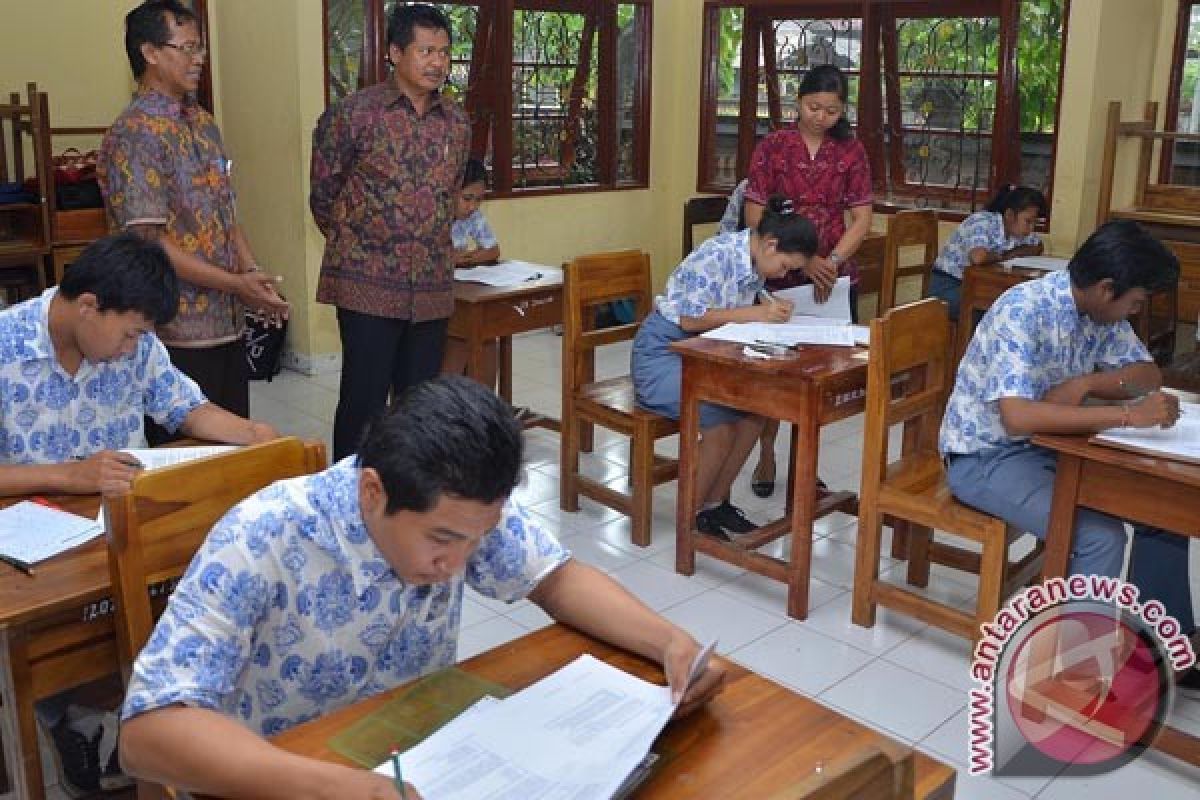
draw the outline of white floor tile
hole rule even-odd
[[[754,671],[808,695],[816,695],[844,679],[873,660],[875,656],[837,641],[797,624],[788,624],[731,653],[731,658]]]
[[[591,538],[585,533],[574,533],[564,537],[560,537],[562,542],[571,552],[574,557],[605,572],[612,572],[628,565],[639,559],[624,549],[616,547],[604,541]]]
[[[894,732],[910,740],[920,740],[934,731],[964,706],[967,698],[964,694],[922,676],[882,660],[876,660],[818,696],[821,701],[852,712],[871,722],[873,726]]]
[[[968,709],[964,708],[927,737],[920,742],[920,748],[933,754],[938,758],[958,768],[960,779],[967,776],[967,765],[969,761],[968,744]],[[977,780],[981,787],[989,782],[1002,784],[1009,789],[1030,796],[1035,796],[1052,782],[1054,776],[1030,777],[1010,777],[994,778],[990,776],[979,776]]]
[[[689,578],[702,582],[710,587],[716,587],[727,583],[747,572],[740,567],[696,552],[693,575]],[[676,550],[673,543],[647,556],[647,560],[674,572],[676,563]]]
[[[935,627],[929,627],[884,654],[884,658],[893,663],[924,675],[962,693],[964,698],[974,685],[970,672],[972,645],[970,641]]]
[[[465,628],[494,617],[498,612],[493,606],[487,605],[474,598],[482,598],[478,594],[468,590],[464,594],[462,605],[460,627]],[[497,602],[496,605],[504,605]]]
[[[1039,800],[1098,800],[1102,798],[1140,798],[1159,800],[1194,800],[1200,792],[1200,770],[1160,754],[1149,752],[1114,772],[1095,777],[1077,778],[1064,775],[1057,778],[1038,796]]]
[[[720,586],[720,591],[771,613],[785,614],[787,607],[787,587],[784,583],[747,571],[735,579]],[[809,611],[831,601],[842,594],[845,590],[811,577],[809,588]]]
[[[457,654],[458,661],[465,660],[525,635],[529,630],[506,616],[497,616],[460,630]]]
[[[554,624],[554,620],[539,607],[532,603],[526,603],[510,611],[507,616],[525,629],[532,631]]]
[[[709,587],[701,581],[681,575],[648,561],[638,561],[616,570],[611,574],[615,579],[652,609],[659,611],[678,604],[703,592],[708,591]]]
[[[667,609],[663,615],[689,632],[699,641],[706,643],[714,639],[719,641],[717,651],[723,654],[730,653],[757,639],[765,634],[786,624],[786,617],[770,614],[727,595],[710,590]]]

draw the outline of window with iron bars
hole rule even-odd
[[[651,0],[451,0],[431,3],[448,15],[452,29],[452,66],[445,90],[463,103],[472,121],[472,155],[484,159],[492,176],[492,193],[497,196],[646,187],[649,173]],[[361,87],[386,79],[386,19],[396,0],[325,0],[326,98],[330,103]]]
[[[1002,183],[1017,183],[1039,187],[1049,196],[1052,180],[1068,0],[964,0],[951,4],[921,0],[707,0],[705,5],[704,64],[698,190],[728,192],[746,172],[757,141],[768,132],[794,122],[796,90],[809,66],[833,63],[847,74],[850,90],[846,113],[868,153],[878,203],[967,212],[983,207]]]

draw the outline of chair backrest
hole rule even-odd
[[[4,226],[6,238],[18,238],[36,248],[46,247],[50,239],[50,226],[48,198],[54,191],[51,163],[47,95],[37,91],[36,83],[28,83],[24,100],[18,92],[10,92],[7,103],[0,104],[0,181],[21,184],[32,178],[32,193],[37,196],[28,209],[9,206],[5,215],[12,214],[19,210],[23,212],[18,224]]]
[[[693,227],[697,225],[719,223],[728,205],[728,198],[720,196],[699,196],[688,199],[684,204],[682,242],[682,258],[686,258],[694,249]]]
[[[316,472],[326,467],[325,447],[319,443],[307,443],[295,438],[285,438],[212,457],[141,473],[133,482],[129,492],[105,498],[104,504],[108,525],[109,564],[113,593],[118,608],[117,623],[118,650],[123,676],[127,679],[134,659],[149,638],[154,624],[151,591],[157,599],[153,604],[159,606],[167,593],[159,590],[181,576],[215,523],[237,503],[275,481]]]
[[[629,250],[581,256],[568,263],[564,269],[563,350],[562,365],[564,390],[571,391],[592,380],[594,372],[594,352],[596,348],[633,338],[643,318],[650,312],[652,299],[649,255],[641,251]],[[595,308],[601,304],[622,299],[633,300],[636,314],[632,322],[598,330],[594,329]]]
[[[947,307],[942,300],[930,298],[916,303],[889,310],[884,316],[871,321],[862,469],[862,491],[873,491],[883,479],[889,462],[888,446],[890,427],[905,422],[906,455],[935,453],[944,405],[949,391],[947,362],[950,328]]]
[[[787,790],[773,796],[770,800],[909,800],[914,797],[915,779],[915,758],[911,749],[895,760],[874,746],[861,752],[825,765],[819,773],[815,773]]]
[[[936,213],[931,209],[900,211],[891,216],[888,221],[882,272],[879,291],[879,302],[876,316],[881,316],[896,305],[897,285],[902,278],[920,277],[921,282],[919,298],[927,293],[931,269],[938,253],[938,225]],[[922,247],[921,254],[915,261],[907,258],[909,248]]]

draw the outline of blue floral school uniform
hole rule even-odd
[[[140,336],[135,350],[130,355],[94,364],[84,359],[75,374],[70,376],[57,360],[48,325],[49,306],[58,289],[50,288],[38,297],[0,312],[0,464],[39,464],[58,463],[89,456],[103,450],[146,446],[143,425],[143,414],[174,433],[192,410],[207,401],[196,384],[172,365],[164,345],[150,332]]]
[[[446,582],[424,586],[409,586],[396,575],[368,534],[358,505],[358,470],[351,456],[323,472],[276,483],[240,503],[215,526],[179,584],[145,648],[136,660],[122,713],[123,720],[173,703],[219,711],[266,737],[454,663],[465,581],[487,596],[509,603],[523,598],[570,555],[553,537],[536,526],[510,501],[497,528],[485,536],[461,574]]]
[[[498,241],[489,224],[481,211],[477,209],[465,219],[455,219],[451,227],[451,239],[455,250],[486,249],[496,246]],[[470,245],[474,241],[474,248]]]
[[[1003,253],[1020,246],[1040,244],[1040,238],[1034,233],[1022,238],[1009,237],[1004,231],[1003,214],[997,212],[981,211],[969,216],[954,230],[934,262],[929,284],[929,296],[941,299],[947,303],[951,320],[957,321],[961,290],[961,283],[971,250],[977,248],[983,248],[992,253]]]
[[[631,368],[636,401],[641,407],[675,419],[679,419],[682,370],[682,357],[670,350],[670,344],[692,336],[680,327],[680,317],[700,317],[710,309],[731,309],[753,305],[758,291],[765,284],[754,268],[749,251],[750,230],[734,233],[723,233],[705,241],[677,267],[668,280],[665,293],[656,298],[654,311],[645,318],[634,340],[631,358]],[[742,412],[724,406],[700,403],[700,427],[707,428],[735,421],[746,415]]]

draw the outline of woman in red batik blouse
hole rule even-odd
[[[872,214],[871,176],[864,146],[854,137],[845,113],[849,87],[845,75],[834,65],[820,65],[808,70],[797,91],[798,114],[795,126],[770,133],[756,147],[749,171],[745,207],[745,224],[752,229],[758,224],[766,199],[775,194],[791,198],[796,213],[806,216],[815,225],[818,235],[818,254],[809,260],[807,267],[767,283],[768,288],[783,288],[812,282],[818,302],[827,298],[838,275],[849,276],[853,287],[857,286],[857,266],[852,258],[870,229]],[[760,497],[768,497],[774,490],[776,469],[774,447],[779,422],[768,423],[760,440],[760,456],[752,477],[752,490]],[[852,287],[851,307],[854,314],[856,293]]]

